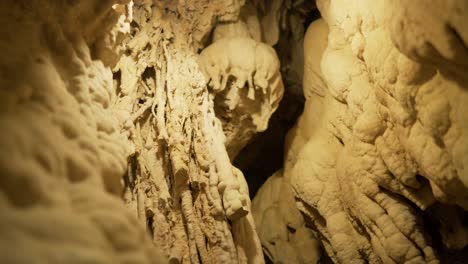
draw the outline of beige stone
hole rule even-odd
[[[317,2],[325,22],[315,22],[310,26],[305,38],[304,93],[307,101],[304,112],[295,128],[290,132],[283,176],[289,178],[295,193],[298,208],[313,222],[328,255],[337,263],[397,263],[410,262],[439,263],[422,220],[422,211],[432,207],[437,200],[438,207],[452,208],[450,204],[457,204],[456,212],[466,208],[467,189],[463,163],[466,155],[464,140],[466,118],[455,113],[466,112],[466,82],[462,81],[463,63],[456,63],[461,57],[453,55],[467,43],[463,40],[464,32],[457,23],[468,17],[465,5],[460,1],[431,3],[427,10],[402,1],[357,1],[352,3],[336,0]],[[457,229],[458,237],[442,227],[439,231],[445,239],[445,246],[460,249],[466,245],[466,227],[458,225],[459,218],[451,212],[453,225]],[[440,8],[456,16],[438,16],[431,19]],[[424,23],[419,19],[426,16]],[[418,35],[409,36],[412,31]],[[450,30],[441,25],[448,25]]]
[[[329,259],[334,263],[447,263],[466,262],[468,193],[468,2],[464,0],[316,0],[322,18],[313,22],[304,34],[303,26],[316,4],[300,0],[187,0],[169,1],[135,0],[50,0],[14,0],[0,2],[0,258],[2,263],[265,263],[264,255],[275,263],[318,263]],[[262,186],[251,204],[247,179],[231,162],[256,134],[266,130],[285,92],[305,97],[304,111],[286,137],[283,168],[271,176]]]

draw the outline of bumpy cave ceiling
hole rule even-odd
[[[468,263],[468,1],[462,0],[135,0],[0,0],[0,139],[0,258],[2,263],[249,263]]]

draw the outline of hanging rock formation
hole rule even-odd
[[[273,48],[267,45],[249,38],[239,37],[232,37],[219,40],[209,46],[202,51],[199,64],[212,91],[217,94],[215,98],[215,110],[222,123],[223,130],[226,137],[226,146],[231,157],[235,157],[238,153],[249,141],[255,133],[264,131],[268,126],[268,122],[272,114],[276,110],[283,95],[284,90],[280,72],[278,58]]]

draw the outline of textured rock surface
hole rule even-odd
[[[207,81],[198,65],[197,49],[201,48],[217,21],[236,21],[242,1],[193,1],[158,3],[147,1],[124,2],[98,1],[69,2],[53,1],[45,5],[36,0],[1,3],[2,37],[0,44],[5,52],[1,56],[1,105],[0,122],[4,128],[0,141],[0,153],[2,228],[0,243],[2,261],[9,263],[84,263],[164,263],[165,256],[171,263],[263,263],[263,256],[251,214],[247,184],[241,172],[230,164],[221,123],[215,116],[214,95],[208,92]],[[268,80],[261,79],[259,70],[258,85],[267,90]],[[275,61],[277,79],[281,82]]]
[[[254,199],[252,205],[252,212],[257,225],[257,230],[266,255],[276,263],[318,263],[320,259],[320,242],[316,239],[313,231],[307,227],[302,215],[296,207],[291,186],[282,175],[282,171],[278,171],[268,179],[260,189]]]
[[[102,42],[113,38],[106,35],[121,15],[112,8],[112,1],[84,1],[71,3],[59,1],[3,1],[0,5],[1,32],[0,79],[0,125],[2,129],[0,140],[0,230],[0,257],[4,263],[158,263],[162,260],[132,213],[125,208],[119,196],[122,188],[120,182],[126,166],[127,139],[119,133],[118,123],[111,106],[111,100],[115,97],[111,70],[102,63],[101,59],[111,61],[116,54],[111,54],[107,57],[94,57],[98,52],[96,46],[113,48]]]
[[[252,137],[256,133],[266,130],[270,117],[277,108],[283,95],[284,89],[281,77],[278,58],[273,48],[265,44],[250,38],[242,37],[227,37],[218,40],[203,50],[200,56],[199,64],[212,92],[216,94],[215,101],[215,111],[222,123],[223,131],[226,137],[226,146],[231,158],[235,157],[238,153]]]
[[[267,28],[261,23],[264,1],[247,1],[240,10],[238,19],[230,21],[224,21],[217,24],[212,33],[212,43],[203,50],[200,55],[199,64],[211,91],[215,96],[215,112],[222,124],[226,140],[225,145],[232,160],[236,157],[241,149],[251,140],[254,135],[267,129],[270,117],[276,111],[283,96],[284,90],[279,59],[274,49],[270,45],[276,43],[269,43],[265,38],[265,32],[270,32],[272,27],[280,27],[276,23]]]
[[[249,184],[250,194],[254,195],[267,178],[282,167],[284,154],[284,139],[288,131],[292,128],[303,109],[304,101],[302,90],[303,60],[303,37],[309,23],[320,16],[314,1],[294,0],[296,1],[283,1],[280,6],[282,10],[278,19],[279,23],[275,23],[266,27],[260,27],[264,35],[279,30],[279,38],[274,47],[280,61],[280,70],[285,89],[283,97],[278,108],[269,120],[268,129],[263,132],[256,134],[234,159],[234,164],[243,171]],[[258,21],[264,18],[268,12],[275,12],[274,1],[253,1],[256,12]],[[248,6],[247,2],[241,12]],[[280,29],[272,29],[273,25]]]
[[[288,137],[284,174],[293,187],[298,207],[318,232],[327,253],[335,263],[437,263],[440,259],[431,245],[430,230],[423,223],[423,210],[440,224],[438,231],[444,239],[442,250],[461,249],[467,245],[466,224],[457,224],[464,221],[463,209],[467,209],[466,161],[467,155],[467,95],[465,59],[467,43],[466,32],[460,23],[468,19],[468,10],[464,1],[436,2],[425,8],[429,3],[399,1],[318,1],[318,6],[324,19],[311,25],[305,37],[304,91],[306,100],[304,113]],[[453,226],[457,231],[447,230],[446,225]],[[454,216],[448,221],[444,214]],[[437,15],[442,9],[444,16]]]
[[[316,263],[324,259],[322,248],[334,263],[465,263],[468,232],[466,219],[468,207],[468,77],[468,3],[462,0],[407,1],[399,0],[317,0],[323,19],[312,23],[305,36],[302,25],[315,4],[299,0],[182,0],[178,1],[126,0],[42,1],[22,0],[0,2],[0,189],[0,259],[6,263],[234,263],[264,263],[262,249],[276,263]],[[263,184],[251,207],[248,188],[242,172],[230,163],[256,132],[265,130],[285,91],[281,74],[290,93],[300,95],[297,85],[304,81],[305,110],[286,140],[284,168]]]
[[[242,1],[194,1],[147,4],[136,2],[134,9],[133,32],[127,40],[126,50],[115,69],[116,87],[120,91],[116,103],[116,108],[120,109],[123,128],[131,139],[135,152],[131,158],[126,181],[125,201],[142,223],[146,223],[156,246],[174,263],[263,263],[263,255],[250,211],[250,198],[243,174],[231,164],[225,145],[229,148],[230,143],[223,132],[227,125],[217,118],[215,93],[225,93],[229,110],[242,109],[244,115],[252,114],[255,125],[264,126],[265,116],[255,117],[257,109],[248,109],[255,103],[266,106],[268,119],[282,95],[282,85],[278,91],[270,89],[269,80],[281,81],[278,70],[279,66],[273,50],[249,38],[232,38],[228,42],[223,38],[205,48],[204,44],[217,22],[237,22]],[[235,57],[243,46],[255,57],[244,63]],[[250,89],[255,93],[260,87],[264,90],[265,102],[246,97]],[[248,75],[256,71],[255,86],[244,87]],[[218,43],[227,44],[226,51],[221,51]],[[238,91],[242,94],[242,98],[229,97]],[[271,70],[262,62],[273,62]],[[196,52],[204,48],[200,55]]]

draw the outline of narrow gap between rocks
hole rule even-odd
[[[281,62],[282,68],[282,77],[284,82],[285,90],[283,98],[278,108],[269,121],[267,130],[256,135],[252,139],[241,151],[236,157],[233,164],[243,172],[248,184],[250,197],[253,199],[258,190],[269,177],[276,171],[282,168],[284,156],[284,146],[285,138],[289,130],[293,127],[303,110],[305,100],[302,91],[302,76],[294,76],[300,78],[289,78],[289,65],[294,58],[291,57],[292,52],[290,43],[293,42],[291,34],[285,34],[281,33],[279,42],[275,47]],[[294,9],[290,12],[297,12],[301,14],[303,21],[303,32],[304,34],[310,24],[321,17],[320,13],[313,3],[301,9]],[[300,58],[301,62],[304,59]],[[300,52],[298,53],[304,55]]]

